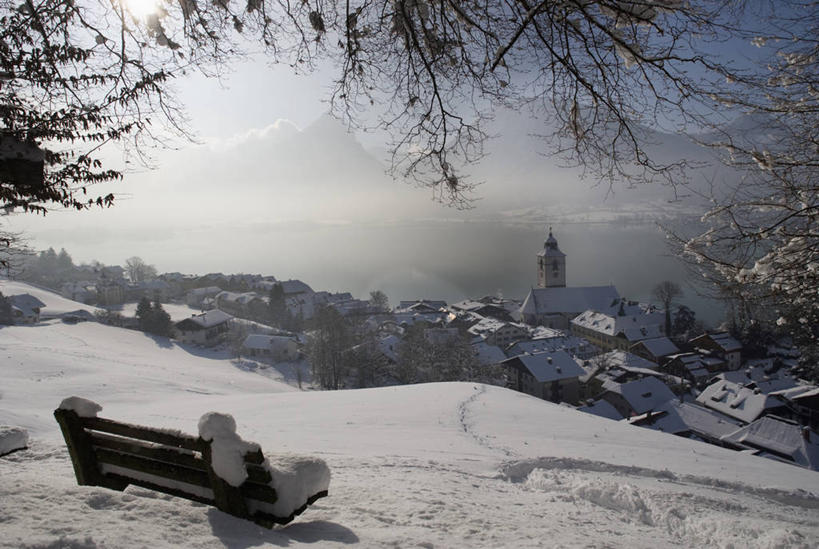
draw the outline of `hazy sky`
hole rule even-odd
[[[118,265],[136,254],[161,270],[203,274],[207,272],[252,272],[304,279],[316,289],[349,290],[362,297],[372,288],[383,288],[393,300],[421,297],[452,299],[498,292],[518,298],[535,282],[534,254],[542,247],[546,224],[553,224],[565,251],[571,256],[569,285],[617,283],[624,295],[645,297],[656,280],[682,277],[672,260],[664,256],[663,238],[649,222],[627,228],[567,223],[635,216],[636,209],[652,214],[675,211],[671,191],[660,186],[609,193],[538,153],[543,145],[529,134],[540,129],[536,121],[504,112],[494,128],[503,136],[490,145],[491,156],[472,172],[483,181],[474,210],[462,212],[432,202],[430,192],[387,177],[378,141],[350,137],[339,123],[326,117],[331,78],[328,72],[295,77],[287,67],[270,68],[256,61],[241,64],[221,82],[197,76],[176,83],[199,144],[179,142],[179,150],[154,152],[157,169],[128,174],[125,181],[95,191],[117,193],[117,206],[103,211],[50,213],[46,218],[20,215],[11,219],[10,228],[26,232],[33,248],[65,247],[77,262],[95,260]]]

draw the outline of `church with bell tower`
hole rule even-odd
[[[552,232],[552,228],[550,226],[548,237],[544,244],[544,248],[537,254],[538,276],[537,286],[540,288],[561,288],[566,287],[566,255],[559,249],[557,241]]]
[[[609,311],[620,303],[620,297],[614,285],[599,286],[567,287],[566,268],[566,255],[561,251],[550,227],[543,249],[537,253],[537,268],[538,278],[536,287],[532,287],[518,312],[518,318],[531,325],[540,325],[555,329],[568,330],[571,319],[588,310],[604,312]]]

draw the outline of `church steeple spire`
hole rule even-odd
[[[550,226],[547,240],[545,241],[544,248],[549,248],[553,250],[558,250],[558,246],[557,241],[553,235],[552,231],[552,227]]]
[[[538,287],[566,287],[566,282],[565,261],[566,255],[559,249],[557,240],[553,234],[552,227],[549,225],[549,232],[542,251],[538,255]]]

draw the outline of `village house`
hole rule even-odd
[[[679,354],[681,350],[667,337],[663,336],[661,337],[646,339],[639,341],[631,346],[629,352],[646,359],[658,365],[663,365],[669,356]]]
[[[723,438],[741,428],[741,423],[724,415],[692,403],[673,400],[667,402],[656,409],[630,418],[629,424],[664,432],[675,435],[704,441],[715,445],[738,449],[736,444],[723,440]]]
[[[246,337],[242,345],[242,352],[246,355],[252,357],[269,358],[275,361],[291,361],[299,358],[299,348],[298,343],[294,337],[290,336],[257,334],[251,334]]]
[[[39,322],[42,309],[46,306],[43,302],[33,295],[27,293],[8,296],[7,299],[11,307],[12,316],[15,324],[34,324]]]
[[[725,364],[723,360],[713,357],[705,357],[698,353],[688,352],[668,356],[662,370],[672,375],[685,379],[694,387],[702,388],[709,384],[715,373],[720,371]]]
[[[811,385],[799,385],[786,389],[782,389],[771,393],[771,395],[784,401],[787,403],[792,413],[792,417],[804,425],[808,425],[815,430],[819,430],[819,387]]]
[[[267,299],[253,292],[236,293],[236,292],[223,291],[215,296],[216,306],[234,316],[248,318],[263,318],[266,316],[268,309]]]
[[[585,405],[578,408],[578,411],[617,421],[624,419],[622,414],[608,402],[601,399],[602,400],[592,401]]]
[[[608,314],[589,309],[571,320],[571,333],[584,338],[604,350],[628,350],[636,343],[643,340],[661,337],[663,332],[664,314],[657,312],[643,310],[631,305],[628,313],[625,309],[625,305],[621,303],[618,312]]]
[[[265,276],[257,280],[252,281],[250,284],[250,288],[254,290],[268,294],[272,289],[278,282],[273,276]]]
[[[500,365],[506,370],[507,378],[507,386],[511,389],[554,402],[562,402],[577,403],[580,395],[580,388],[579,377],[585,374],[584,370],[564,351],[520,355],[503,361]]]
[[[468,328],[468,332],[473,335],[478,336],[485,340],[490,345],[496,345],[503,348],[516,341],[525,339],[530,335],[527,327],[519,324],[500,321],[493,318],[481,318],[479,321]]]
[[[789,411],[785,402],[778,398],[761,392],[758,388],[745,386],[728,381],[718,380],[705,388],[696,399],[701,405],[736,419],[746,424],[751,423],[764,415],[774,414],[779,415],[788,415]]]
[[[287,297],[303,294],[311,294],[315,292],[309,285],[298,279],[291,279],[289,280],[280,281],[279,283],[286,298]]]
[[[500,364],[508,358],[503,351],[497,346],[488,344],[487,342],[481,339],[479,339],[471,344],[476,359],[481,366],[495,366]]]
[[[191,343],[206,346],[216,345],[224,339],[224,335],[229,331],[229,326],[232,316],[218,309],[214,309],[209,311],[195,315],[176,323],[174,327],[176,331],[178,340],[184,343]]]
[[[600,350],[586,339],[555,330],[550,330],[552,334],[545,336],[522,340],[518,340],[507,347],[506,352],[507,356],[511,358],[517,355],[526,353],[533,354],[537,352],[551,352],[562,350],[577,358],[585,360],[589,359],[600,353]],[[534,331],[535,334],[542,333],[542,330],[548,330],[538,326]]]
[[[724,436],[723,440],[737,445],[741,448],[751,450],[757,455],[801,466],[819,472],[819,437],[816,432],[805,426],[801,426],[797,422],[771,415],[767,415],[758,419],[728,435]]]
[[[741,362],[741,353],[742,347],[741,343],[726,332],[718,332],[720,333],[703,334],[689,341],[689,345],[693,348],[706,350],[715,354],[726,361],[728,370],[736,370],[740,368]]]
[[[621,350],[617,350],[596,356],[589,360],[578,361],[587,373],[586,378],[580,378],[592,387],[599,386],[608,382],[624,383],[650,376],[659,378],[665,381],[677,383],[677,379],[657,370],[656,364],[636,355]]]
[[[677,398],[667,385],[655,377],[645,377],[640,379],[624,383],[608,382],[604,383],[604,391],[600,398],[609,402],[624,418],[642,414],[659,408],[664,404]]]
[[[439,313],[447,307],[447,302],[440,300],[430,300],[423,299],[419,300],[400,301],[394,312],[399,313],[420,313],[424,314],[431,313]]]
[[[329,305],[334,308],[343,316],[359,315],[358,316],[370,314],[373,310],[368,301],[354,298],[348,293],[342,294],[331,294],[332,297],[329,302]],[[345,296],[341,298],[335,297],[336,296]]]
[[[753,386],[765,393],[770,393],[796,387],[799,383],[789,370],[779,358],[768,358],[764,359],[753,359],[746,362],[741,369],[737,370],[721,372],[714,377],[746,386]]]
[[[509,310],[500,305],[492,303],[485,303],[481,301],[471,300],[465,300],[460,302],[450,305],[450,309],[454,312],[466,312],[473,313],[482,317],[490,318],[505,322],[512,322],[513,320]]]
[[[68,299],[82,303],[89,304],[97,302],[98,298],[96,283],[89,280],[83,280],[85,281],[67,282],[63,283],[60,287],[59,294]]]
[[[185,300],[187,305],[193,308],[204,308],[206,300],[216,298],[214,297],[223,291],[223,289],[217,286],[208,286],[206,287],[196,288],[187,292]]]

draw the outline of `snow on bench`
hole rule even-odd
[[[258,444],[242,440],[236,432],[236,423],[230,415],[208,412],[199,420],[199,438],[174,430],[153,428],[128,424],[97,417],[102,408],[94,402],[77,397],[64,399],[54,414],[62,430],[73,464],[78,484],[100,486],[121,491],[131,484],[215,506],[222,511],[269,528],[276,524],[287,524],[318,499],[328,494],[330,471],[321,459],[287,456],[278,460],[275,467],[264,456]]]

